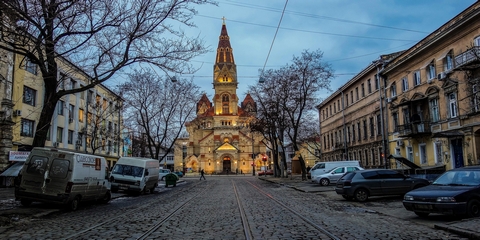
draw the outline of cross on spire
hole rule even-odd
[[[225,22],[226,18],[224,17],[222,17],[223,23],[224,26],[225,24]]]

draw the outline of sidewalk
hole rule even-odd
[[[436,224],[434,229],[439,229],[454,233],[467,238],[472,239],[480,239],[480,218],[468,218],[459,221],[451,222],[443,224]],[[334,191],[334,186],[330,186],[326,187],[310,182],[310,178],[306,181],[302,181],[300,176],[293,175],[293,178],[277,178],[270,176],[262,176],[257,178],[262,180],[286,186],[294,189],[300,191],[309,193],[330,191]]]

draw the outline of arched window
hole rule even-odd
[[[228,104],[224,104],[222,109],[222,113],[224,114],[228,114],[229,112],[229,105]]]
[[[222,102],[228,102],[229,100],[229,95],[225,94],[222,96]]]

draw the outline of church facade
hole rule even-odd
[[[269,162],[262,134],[252,133],[248,125],[256,116],[256,103],[249,94],[239,103],[239,98],[236,91],[238,86],[236,65],[225,22],[223,22],[213,71],[213,86],[215,93],[211,102],[205,93],[197,103],[196,118],[185,125],[189,137],[177,139],[175,147],[175,171],[199,172],[202,168],[208,174],[220,174],[251,173],[260,170],[262,166],[267,166]]]

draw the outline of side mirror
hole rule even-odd
[[[148,176],[149,174],[148,170],[145,170],[145,174],[143,175]]]

